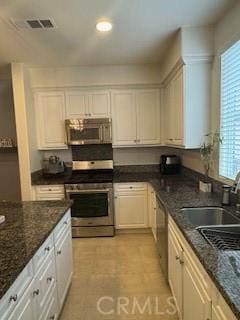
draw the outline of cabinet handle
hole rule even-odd
[[[55,315],[53,315],[48,318],[51,320],[55,320]]]
[[[48,252],[50,251],[50,247],[48,246],[47,248],[46,246],[44,250]]]
[[[51,282],[53,279],[53,277],[48,277],[47,280],[47,282]]]
[[[69,223],[66,221],[65,220],[64,225],[67,225]]]
[[[61,255],[62,251],[61,253],[61,250],[58,250],[57,253],[57,255]]]
[[[33,291],[33,296],[35,296],[39,295],[40,291],[39,289]]]
[[[18,295],[16,294],[11,296],[10,295],[9,302],[13,301],[16,302],[18,298]]]
[[[48,191],[52,191],[51,187],[50,189],[49,187]]]
[[[180,260],[180,257],[178,256],[175,257],[176,260]]]
[[[184,263],[184,261],[180,259],[179,260],[180,264],[183,265]]]
[[[115,196],[114,199],[117,199],[119,197]]]
[[[92,116],[90,112],[88,115],[91,116]]]

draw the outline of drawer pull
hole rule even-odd
[[[180,259],[179,261],[182,266],[184,263],[184,261]]]
[[[52,317],[51,315],[49,319],[51,320],[55,320],[56,319],[55,316],[56,315],[52,315]]]
[[[175,257],[176,260],[180,260],[180,257],[178,256]]]
[[[16,294],[11,296],[10,295],[9,302],[13,301],[16,302],[18,298],[18,295]]]
[[[49,187],[48,191],[52,191],[51,187],[50,189]]]
[[[40,291],[39,289],[33,291],[33,296],[35,296],[39,295]]]
[[[50,247],[48,246],[47,248],[46,246],[44,250],[48,252],[50,251]]]
[[[66,221],[65,220],[64,225],[67,225],[69,223]]]
[[[53,277],[48,277],[47,280],[47,282],[51,282],[53,279]]]
[[[58,250],[57,253],[57,255],[61,255],[62,251],[61,253],[61,250]]]

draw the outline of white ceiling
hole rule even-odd
[[[10,0],[0,0],[0,64],[8,63],[12,61],[23,62],[31,64],[60,65],[84,65],[144,63],[158,63],[168,47],[175,31],[183,25],[206,25],[216,23],[233,4],[236,0]],[[57,29],[18,29],[10,23],[10,19],[35,19],[38,18],[53,18],[57,26]],[[100,34],[95,29],[96,21],[106,18],[113,22],[113,30],[108,34]]]

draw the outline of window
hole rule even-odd
[[[219,174],[226,178],[234,180],[237,174],[240,170],[240,41],[238,41],[224,53],[221,55],[221,105],[220,128],[220,133],[223,140],[222,144],[220,146],[219,169]]]

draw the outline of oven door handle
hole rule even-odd
[[[80,193],[109,193],[110,191],[110,189],[95,190],[91,189],[86,189],[82,190],[66,190],[66,193],[68,194],[75,193],[73,194]]]

